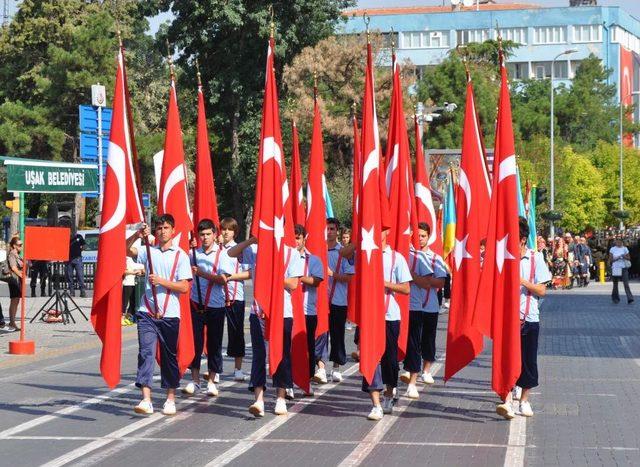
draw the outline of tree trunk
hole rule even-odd
[[[240,106],[237,98],[234,98],[234,111],[231,117],[232,129],[231,171],[232,176],[231,183],[232,199],[234,216],[239,225],[239,231],[243,231],[247,221],[245,217],[242,200],[242,191],[243,187],[237,181],[236,175],[240,165],[239,131],[240,117]]]

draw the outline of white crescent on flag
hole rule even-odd
[[[471,187],[468,179],[463,169],[461,167],[459,174],[459,186],[463,191],[465,195],[466,205],[466,214],[468,218],[470,211],[472,202],[472,198]]]
[[[516,159],[515,154],[507,157],[500,163],[499,170],[499,183],[503,181],[506,178],[510,176],[515,176],[517,172],[516,165]]]
[[[125,154],[121,147],[110,141],[109,145],[107,162],[109,167],[112,171],[118,182],[118,204],[112,216],[104,223],[100,229],[101,234],[109,231],[121,224],[125,216],[126,210],[126,197],[125,192],[126,188],[125,171]]]
[[[270,136],[263,139],[263,154],[262,163],[265,164],[269,160],[273,158],[278,164],[282,171],[282,152],[274,137]]]
[[[166,212],[167,206],[167,200],[173,188],[181,182],[185,180],[185,174],[183,165],[177,165],[172,171],[167,178],[164,188],[163,196],[162,205]]]

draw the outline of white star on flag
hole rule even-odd
[[[469,236],[468,234],[461,240],[456,240],[455,244],[454,255],[456,267],[456,270],[459,270],[461,263],[463,259],[471,259],[473,258],[466,248],[467,241],[468,241]]]
[[[361,230],[361,249],[367,252],[367,261],[370,262],[371,258],[372,251],[379,248],[375,243],[374,236],[374,226],[368,231],[363,227]]]
[[[280,245],[281,241],[285,234],[284,227],[284,216],[280,217],[274,217],[274,228],[268,225],[262,221],[260,221],[260,228],[267,230],[274,231],[274,237],[276,241],[278,249],[280,249]]]
[[[503,266],[505,260],[508,259],[515,260],[513,259],[517,259],[508,251],[507,244],[509,233],[504,238],[496,241],[496,262],[498,269],[501,274]]]

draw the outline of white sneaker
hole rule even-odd
[[[368,416],[367,415],[367,420],[378,421],[382,419],[384,414],[383,410],[381,406],[373,406]]]
[[[246,376],[241,369],[236,369],[234,372],[234,381],[238,381],[241,382],[246,381]]]
[[[216,373],[214,379],[214,383],[218,384],[220,381],[220,374],[218,373]]]
[[[342,374],[337,370],[333,370],[331,377],[333,382],[338,383],[342,382],[343,380]]]
[[[250,406],[249,407],[249,412],[257,418],[259,417],[263,417],[265,413],[264,410],[264,402],[262,401],[256,401]]]
[[[520,400],[522,392],[522,388],[518,386],[515,386],[513,392],[513,400]]]
[[[285,399],[281,398],[278,398],[275,405],[274,412],[277,415],[287,415],[287,412],[288,413]]]
[[[345,326],[346,330],[352,330],[353,328],[353,326],[351,322],[349,321],[347,321]]]
[[[400,374],[399,378],[402,382],[406,384],[410,384],[411,373],[408,371],[404,371]]]
[[[215,383],[211,382],[208,382],[207,385],[207,395],[212,396],[218,396],[219,393]]]
[[[407,398],[414,399],[418,399],[419,397],[419,393],[416,386],[413,384],[409,384],[406,391],[405,395]]]
[[[154,413],[154,411],[153,406],[151,401],[143,399],[134,409],[135,413],[147,415],[150,415]]]
[[[496,409],[496,413],[500,415],[504,418],[508,420],[514,419],[515,415],[515,414],[513,410],[512,405],[509,401],[505,403],[497,404]]]
[[[434,378],[433,377],[430,372],[423,372],[421,376],[423,383],[428,384],[434,384],[435,382]]]
[[[163,406],[163,410],[162,411],[164,415],[175,415],[176,413],[176,409],[175,402],[172,400],[166,400]]]
[[[326,384],[328,380],[327,379],[326,370],[323,368],[319,368],[315,373],[313,379],[314,382],[322,384]]]
[[[285,394],[285,399],[289,400],[293,400],[295,396],[294,397],[294,392],[293,388],[287,388]]]
[[[533,411],[531,405],[528,401],[523,401],[525,402],[520,402],[519,407],[519,414],[526,417],[532,417],[533,415]]]
[[[393,411],[394,402],[392,398],[385,397],[383,401],[382,402],[382,410],[384,414],[391,414]]]
[[[198,383],[190,382],[183,389],[182,387],[182,392],[183,394],[192,395],[195,393],[200,391],[200,386]]]
[[[394,403],[398,401],[399,400],[398,391],[397,393],[397,388],[393,388],[392,393],[392,398]]]

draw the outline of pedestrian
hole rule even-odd
[[[609,253],[608,261],[611,268],[612,280],[613,280],[612,301],[617,304],[620,300],[618,287],[621,279],[624,286],[628,304],[635,302],[629,286],[629,269],[631,266],[630,256],[628,248],[624,244],[623,239],[621,235],[617,235],[615,239],[615,244],[610,248]]]
[[[341,230],[340,237],[340,242],[343,246],[351,243],[351,229],[345,227]]]
[[[48,275],[48,261],[44,260],[33,260],[30,269],[30,276],[31,280],[30,284],[31,292],[31,297],[36,297],[36,288],[38,277],[40,278],[40,296],[42,297],[46,296],[46,282]]]
[[[143,398],[134,409],[136,413],[148,415],[154,412],[151,397],[151,391],[156,355],[156,349],[160,351],[161,387],[166,390],[167,398],[163,406],[163,414],[168,415],[176,414],[175,391],[180,381],[180,374],[177,359],[177,349],[180,320],[180,306],[179,295],[188,293],[192,277],[192,273],[188,256],[178,245],[173,243],[175,232],[175,219],[170,213],[157,217],[155,224],[155,235],[158,245],[150,247],[150,259],[145,248],[137,248],[133,246],[138,239],[149,236],[150,230],[147,225],[127,239],[128,255],[134,258],[136,262],[145,266],[146,273],[145,290],[142,302],[136,315],[139,347],[137,373],[135,385],[141,389]],[[153,267],[154,274],[150,274],[149,259]]]
[[[316,341],[315,335],[317,326],[317,288],[324,279],[324,269],[321,261],[319,257],[310,253],[305,247],[305,241],[307,233],[305,229],[302,225],[295,225],[295,234],[297,250],[304,264],[304,270],[303,275],[300,279],[301,285],[301,290],[306,323],[307,341],[309,360],[310,379],[314,376],[316,365],[315,345]],[[313,393],[304,394],[310,397]]]
[[[577,271],[577,279],[579,287],[586,287],[589,282],[589,273],[592,262],[593,264],[593,259],[591,251],[586,241],[586,237],[576,237],[576,259],[578,264]]]
[[[20,330],[16,322],[16,316],[21,297],[22,280],[24,264],[23,260],[21,256],[23,244],[22,240],[18,236],[14,236],[9,243],[9,251],[7,255],[7,262],[10,274],[8,282],[10,298],[9,317],[9,323],[6,330],[13,332]]]
[[[225,296],[225,309],[227,328],[227,356],[234,358],[234,381],[245,382],[246,376],[241,369],[246,350],[246,346],[244,333],[245,313],[244,281],[251,278],[247,268],[239,262],[237,258],[228,257],[227,251],[237,244],[235,240],[239,232],[238,222],[234,218],[226,217],[220,221],[220,243],[226,257],[224,263],[228,269],[224,272],[234,277],[228,277],[224,288]]]
[[[518,414],[527,417],[533,416],[533,411],[529,399],[531,389],[538,387],[538,372],[537,361],[540,313],[540,298],[546,296],[546,284],[553,279],[541,253],[527,248],[526,242],[529,235],[529,226],[527,221],[524,217],[520,217],[519,222],[520,252],[520,305],[521,373],[516,383],[515,394],[509,393],[506,400],[495,408],[497,413],[507,419],[512,419],[515,415],[512,402],[513,399],[519,400],[519,407]]]
[[[341,255],[340,250],[345,246],[338,242],[339,221],[334,218],[327,218],[326,229],[328,253],[328,271],[329,317],[329,327],[328,340],[330,344],[329,360],[333,363],[332,371],[328,376],[325,367],[327,349],[327,334],[319,336],[316,351],[318,359],[318,369],[314,375],[314,381],[321,384],[326,383],[329,375],[333,382],[342,382],[342,375],[339,367],[346,364],[347,360],[345,340],[345,328],[347,315],[348,295],[348,285],[355,271],[352,262]]]
[[[75,271],[77,277],[78,285],[80,289],[80,297],[85,298],[86,296],[83,269],[82,251],[85,245],[85,241],[83,236],[76,232],[75,234],[71,234],[69,246],[69,258],[66,264],[66,276],[68,284],[69,293],[71,297],[75,297],[74,272]]]
[[[282,357],[277,369],[273,373],[272,382],[276,390],[276,402],[274,410],[275,415],[284,415],[288,413],[286,403],[286,389],[293,387],[291,360],[291,343],[293,324],[293,313],[291,293],[299,286],[299,279],[304,273],[304,265],[297,250],[285,245],[284,252],[284,271],[283,282],[284,292],[283,315],[283,338]],[[254,393],[255,400],[248,410],[255,417],[264,417],[264,393],[266,389],[267,361],[267,346],[265,338],[265,312],[254,298],[249,314],[252,351],[252,363],[248,389]],[[230,257],[242,258],[241,262],[249,268],[252,279],[255,284],[255,270],[258,252],[257,238],[251,237],[230,248],[227,252]]]
[[[126,261],[126,268],[124,273],[122,282],[123,286],[122,312],[121,325],[124,326],[129,326],[133,325],[137,308],[137,303],[135,291],[137,278],[144,275],[144,266],[135,262],[132,257],[127,256]]]
[[[434,384],[434,380],[430,370],[436,356],[436,338],[438,319],[440,307],[437,298],[437,291],[444,286],[447,275],[446,269],[442,266],[443,262],[438,260],[439,256],[429,250],[423,251],[427,246],[430,233],[430,226],[422,221],[418,226],[418,235],[420,250],[410,252],[409,260],[412,278],[410,298],[410,311],[409,332],[406,355],[403,365],[405,371],[399,378],[408,385],[406,394],[408,398],[417,399],[418,393],[416,385],[419,373],[424,384]]]
[[[554,243],[552,259],[553,269],[553,279],[552,283],[554,289],[568,287],[568,268],[569,268],[567,260],[568,256],[568,250],[564,241],[561,237],[557,237]]]
[[[398,356],[398,341],[400,330],[400,323],[401,317],[400,308],[395,298],[396,294],[409,295],[412,277],[405,258],[398,252],[392,249],[387,243],[388,228],[382,231],[381,242],[385,291],[385,351],[370,383],[363,376],[362,383],[362,391],[369,393],[372,404],[371,410],[367,417],[370,420],[377,421],[382,419],[384,414],[392,414],[394,405],[394,392],[397,387],[399,371]],[[381,393],[384,389],[384,397],[381,398]]]

